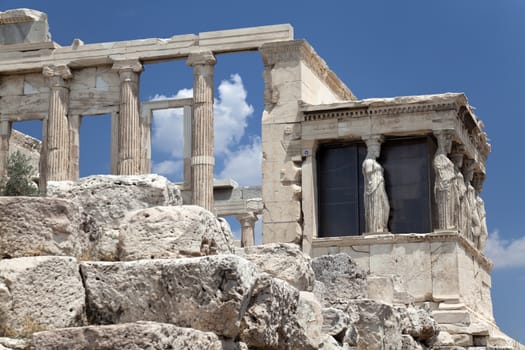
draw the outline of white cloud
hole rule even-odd
[[[247,93],[244,87],[241,77],[237,74],[230,75],[230,80],[222,80],[218,88],[218,97],[214,103],[215,150],[215,155],[218,156],[229,153],[231,148],[239,143],[245,131],[247,124],[247,118],[253,114],[253,107],[246,102]]]
[[[252,105],[248,104],[246,100],[247,96],[241,77],[237,74],[232,74],[228,80],[224,80],[219,84],[217,97],[214,101],[214,120],[215,138],[214,142],[217,172],[220,178],[231,178],[243,185],[255,185],[261,183],[261,147],[259,138],[251,138],[250,144],[244,145],[240,144],[246,130],[249,117],[253,115],[254,110]],[[152,131],[152,144],[155,150],[168,154],[170,159],[159,161],[153,164],[152,171],[166,176],[175,175],[179,178],[182,178],[183,136],[183,110],[179,109],[159,110],[154,112]],[[183,98],[192,97],[193,89],[181,89],[175,96],[156,95],[152,100],[160,100],[170,98]]]
[[[252,139],[252,143],[247,145],[242,146],[236,151],[231,153],[225,158],[223,170],[219,173],[218,178],[225,179],[233,179],[240,185],[246,186],[253,185],[259,185],[262,179],[262,175],[261,167],[262,159],[261,142],[259,137],[257,137]]]
[[[179,179],[183,179],[183,160],[166,160],[158,163],[152,163],[152,172],[155,173],[166,176],[172,176]]]
[[[158,110],[153,112],[152,139],[152,145],[158,150],[168,154],[175,158],[182,158],[183,154],[183,111],[182,107],[177,109]],[[161,100],[171,98],[185,98],[192,97],[192,89],[183,89],[178,91],[176,95],[172,96],[159,95],[155,95],[152,100]]]
[[[499,232],[495,231],[489,235],[486,246],[485,253],[494,263],[494,268],[525,267],[525,237],[523,237],[510,241],[500,238]]]
[[[214,144],[216,156],[221,156],[229,154],[234,146],[238,145],[244,134],[247,124],[247,118],[253,114],[254,108],[246,102],[247,93],[244,87],[241,77],[237,74],[232,74],[229,80],[222,80],[218,88],[218,97],[214,101],[214,116],[215,140]],[[175,158],[181,158],[183,155],[183,118],[182,120],[183,111],[180,107],[179,109],[171,109],[154,111],[153,117],[152,138],[152,144],[158,150],[169,154]],[[193,92],[192,89],[182,89],[173,96],[158,95],[154,96],[153,100],[159,100],[171,98],[185,98],[192,97]]]

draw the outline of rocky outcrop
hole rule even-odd
[[[367,294],[366,274],[351,258],[348,254],[341,253],[336,255],[327,255],[314,258],[312,262],[312,267],[315,273],[316,285],[313,291],[325,307],[345,308],[349,299],[366,298]]]
[[[171,324],[148,322],[137,322],[124,324],[101,326],[91,326],[79,328],[70,328],[52,331],[34,333],[32,341],[34,349],[43,350],[100,350],[115,349],[138,350],[146,349],[159,350],[175,349],[198,350],[206,349],[217,350],[239,349],[239,345],[229,341],[223,341],[216,334],[209,332],[204,332],[189,328],[178,327]]]
[[[69,257],[26,257],[0,260],[0,336],[7,336],[11,337],[26,336],[41,330],[85,325],[85,295],[76,260]]]
[[[204,331],[211,331],[221,336],[236,337],[239,333],[239,321],[245,308],[249,301],[251,289],[256,279],[256,270],[253,264],[236,256],[225,255],[186,259],[173,259],[145,260],[129,262],[89,262],[81,263],[81,270],[86,290],[88,320],[93,324],[111,324],[131,322],[142,320],[170,323],[183,327],[189,327]]]
[[[147,175],[120,176],[112,175],[99,175],[86,177],[74,182],[70,181],[48,182],[47,195],[53,197],[69,199],[75,202],[91,220],[90,223],[93,230],[97,230],[95,249],[91,253],[91,259],[98,260],[117,260],[117,248],[120,223],[128,213],[138,210],[158,206],[182,205],[182,198],[179,188],[164,177],[153,174]]]
[[[89,218],[82,214],[81,208],[75,203],[69,200],[37,197],[0,197],[0,258],[10,258],[45,255],[66,256],[80,257],[87,252],[96,234],[88,224]]]
[[[233,237],[229,227],[224,227],[212,213],[198,206],[158,206],[137,211],[128,215],[122,222],[120,229],[118,250],[119,260],[124,261],[144,259],[184,257],[219,254],[228,254],[233,252]]]
[[[237,254],[254,263],[260,271],[270,274],[273,277],[282,279],[301,291],[312,291],[315,278],[310,257],[301,251],[299,247],[295,244],[280,244],[272,243],[258,246],[246,247],[237,251]]]

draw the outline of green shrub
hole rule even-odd
[[[18,151],[16,151],[8,157],[7,168],[7,175],[0,180],[0,195],[7,196],[35,196],[39,194],[37,186],[33,183],[32,178],[36,172],[34,168],[31,166],[29,157]]]

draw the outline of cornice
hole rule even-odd
[[[268,43],[263,45],[259,49],[265,66],[270,67],[277,64],[285,64],[288,62],[303,62],[319,77],[321,81],[325,82],[330,89],[336,93],[341,100],[356,100],[355,96],[352,92],[338,77],[328,66],[324,60],[318,55],[310,44],[304,39],[294,40]]]
[[[465,250],[470,255],[490,272],[493,267],[493,263],[468,240],[456,231],[438,231],[433,233],[421,234],[383,234],[355,236],[348,236],[321,238],[315,238],[312,243],[312,247],[332,247],[363,246],[389,244],[417,243],[426,242],[430,243],[437,242],[456,242],[462,246]]]

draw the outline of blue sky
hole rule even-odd
[[[523,181],[525,170],[524,144],[525,119],[519,104],[525,96],[525,2],[520,0],[483,1],[477,0],[445,0],[432,2],[417,0],[391,1],[273,1],[142,1],[130,0],[82,2],[78,1],[2,0],[0,10],[23,7],[35,8],[48,13],[53,40],[67,46],[77,37],[88,43],[156,37],[164,38],[179,34],[271,24],[289,23],[294,26],[296,38],[305,38],[359,98],[382,97],[449,92],[464,92],[485,124],[492,146],[483,193],[487,211],[487,220],[491,237],[488,254],[495,262],[492,290],[495,316],[501,329],[525,344],[525,326],[519,316],[525,314],[525,233],[522,222],[525,211],[525,188]],[[260,156],[260,121],[263,105],[262,63],[257,53],[218,56],[215,76],[217,101],[216,106],[221,131],[216,175],[238,177],[240,184],[256,184],[259,180],[254,167]],[[181,61],[147,66],[141,78],[141,100],[185,95],[192,86],[192,70]],[[109,172],[109,117],[84,118],[81,133],[81,171],[83,175]],[[153,141],[153,159],[158,169],[167,173],[177,171],[177,145],[164,142],[162,131],[175,119],[161,114],[153,118],[159,132]]]

